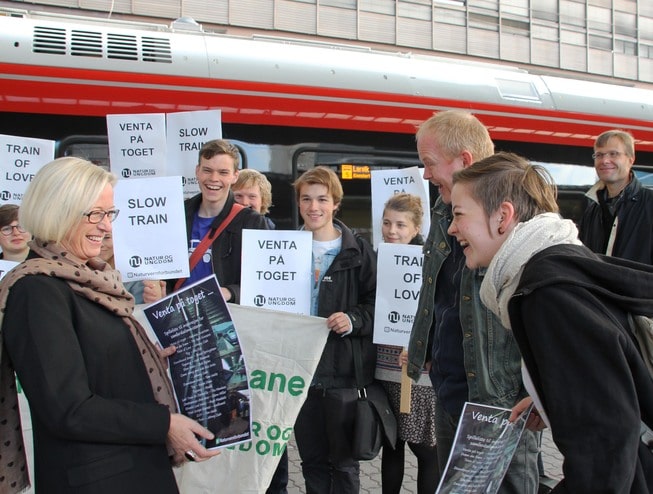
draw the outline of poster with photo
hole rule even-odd
[[[212,275],[182,289],[142,309],[162,348],[174,345],[177,351],[169,358],[169,367],[177,402],[181,413],[194,419],[215,434],[215,439],[202,441],[206,448],[212,449],[241,443],[252,440],[252,431],[250,407],[250,394],[246,367],[239,339],[230,313],[221,293],[216,277]]]
[[[508,421],[512,410],[474,403],[466,402],[456,432],[454,442],[447,465],[436,494],[496,494],[507,471],[520,439],[532,407],[527,408],[515,422]]]

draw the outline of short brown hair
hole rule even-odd
[[[226,140],[222,139],[217,139],[206,142],[199,151],[198,162],[198,167],[203,157],[206,161],[217,155],[225,154],[233,158],[234,162],[234,171],[238,171],[240,164],[240,155],[237,147]]]
[[[540,165],[534,165],[524,158],[512,153],[500,152],[480,161],[476,162],[470,167],[455,172],[453,176],[453,185],[462,183],[470,186],[470,192],[475,201],[482,205],[487,217],[499,209],[502,202],[509,202],[513,204],[518,222],[528,221],[538,214],[559,211],[556,199],[557,189],[552,177],[546,169]]]
[[[12,204],[5,204],[0,207],[0,228],[9,225],[13,222],[18,220],[18,216],[19,206]]]
[[[423,209],[421,198],[418,196],[407,193],[400,193],[394,195],[388,199],[384,206],[383,215],[388,210],[404,213],[409,213],[411,220],[418,229],[421,230],[424,210]]]
[[[302,186],[307,185],[323,185],[327,188],[327,192],[331,195],[333,200],[336,205],[340,204],[343,198],[344,194],[341,182],[335,172],[326,166],[318,166],[302,174],[293,184],[296,194],[297,200],[299,200],[300,191]]]
[[[614,137],[620,140],[623,144],[625,149],[626,155],[633,157],[635,156],[635,149],[634,140],[633,136],[629,133],[623,130],[617,129],[606,131],[599,135],[596,140],[594,145],[594,149],[605,146],[610,139]]]

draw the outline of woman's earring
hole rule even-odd
[[[504,228],[500,226],[498,229],[498,233],[501,235],[503,235],[505,232]]]

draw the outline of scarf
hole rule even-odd
[[[533,255],[551,246],[561,244],[572,244],[581,245],[575,224],[570,220],[562,219],[557,213],[542,213],[528,221],[520,223],[515,227],[493,258],[484,277],[480,290],[480,296],[483,303],[498,317],[505,328],[511,328],[508,310],[508,304],[518,285],[524,266]]]
[[[26,276],[39,274],[64,279],[75,293],[105,308],[121,318],[130,330],[148,372],[155,398],[157,402],[166,406],[172,412],[176,411],[176,407],[171,384],[167,376],[165,367],[155,347],[148,338],[144,329],[133,316],[134,306],[134,299],[122,284],[119,273],[99,258],[91,259],[85,264],[73,258],[58,244],[35,240],[29,243],[30,249],[41,257],[24,261],[9,272],[0,283],[0,429],[2,466],[0,470],[0,494],[19,492],[30,486],[26,457],[24,448],[14,373],[2,342],[2,322],[10,289],[18,280]]]

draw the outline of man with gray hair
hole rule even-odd
[[[627,259],[651,265],[653,261],[653,191],[644,187],[631,170],[635,160],[634,140],[632,135],[622,130],[608,130],[599,135],[594,144],[594,152],[592,156],[599,180],[587,193],[588,203],[579,227],[581,241],[594,252]]]

